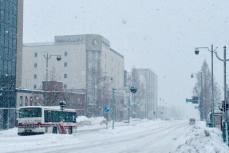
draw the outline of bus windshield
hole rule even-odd
[[[42,113],[41,108],[21,108],[19,111],[19,118],[26,118],[37,117],[41,117],[42,115]]]

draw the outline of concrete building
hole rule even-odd
[[[13,127],[15,124],[15,119],[16,97],[16,91],[15,89],[19,82],[18,81],[20,74],[20,69],[16,69],[16,64],[20,65],[21,59],[22,42],[23,12],[23,0],[0,0],[0,129]]]
[[[64,91],[62,82],[52,81],[44,81],[41,90],[37,90],[19,89],[17,91],[17,107],[26,106],[41,106],[45,105],[52,106],[58,106],[60,101],[66,101],[68,102],[66,106],[64,107],[68,108],[72,108],[77,110],[77,114],[80,115],[85,115],[85,103],[83,103],[85,100],[86,96],[84,91],[74,91],[68,90],[70,91]]]
[[[134,95],[132,99],[133,99],[133,104],[132,113],[133,117],[146,118],[152,119],[156,118],[158,103],[158,84],[157,75],[149,69],[138,69],[134,68],[133,70],[132,68],[132,77],[131,79],[132,85],[136,87],[137,88],[137,92]]]
[[[105,103],[110,103],[111,99],[111,94],[112,88],[120,89],[123,88],[124,82],[124,57],[116,51],[110,47],[110,42],[101,35],[89,34],[83,35],[56,36],[55,41],[51,43],[40,43],[24,44],[22,58],[22,71],[21,88],[38,90],[42,88],[42,81],[56,81],[63,82],[65,91],[84,90],[86,93],[86,107],[88,115],[101,115],[103,112],[103,107]]]

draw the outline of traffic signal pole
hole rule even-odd
[[[215,109],[214,94],[214,76],[213,72],[214,70],[213,63],[213,59],[214,49],[212,44],[211,46],[211,93],[212,97],[211,95],[212,101],[212,126],[215,127]]]
[[[224,62],[223,60],[224,64],[224,98],[225,106],[227,106],[227,98],[226,83],[226,61],[227,63],[226,56],[226,46],[224,46]],[[226,143],[228,146],[228,124],[227,126],[228,122],[228,116],[227,109],[225,109],[224,117],[225,119],[225,129],[226,135],[225,133],[226,137]]]
[[[218,60],[219,59],[221,61],[223,61],[224,65],[224,103],[225,107],[224,118],[224,124],[225,122],[224,127],[224,131],[223,131],[225,135],[226,139],[227,146],[228,144],[229,146],[228,141],[228,110],[226,108],[227,104],[228,106],[227,97],[227,93],[226,78],[226,62],[229,61],[229,59],[226,59],[226,46],[224,46],[224,57],[223,59],[218,56],[217,52],[214,52]]]
[[[113,87],[112,92],[112,129],[114,129],[116,116],[116,108],[115,97],[114,93],[115,95],[115,90]]]

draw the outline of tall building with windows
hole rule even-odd
[[[22,40],[23,6],[23,0],[0,0],[0,129],[9,128],[14,126],[15,120],[16,97],[16,84],[17,80],[16,76],[16,65],[18,61],[20,63],[21,58]],[[18,72],[19,73],[20,69]]]
[[[103,111],[104,103],[111,103],[112,93],[112,88],[122,89],[124,85],[124,57],[118,52],[111,48],[110,43],[107,39],[100,35],[92,34],[85,34],[79,35],[56,36],[54,42],[48,43],[36,43],[24,44],[23,49],[22,77],[21,82],[22,83],[21,88],[33,90],[38,90],[42,88],[42,81],[56,81],[63,82],[65,91],[85,91],[86,97],[86,111],[90,117],[90,115],[103,115]]]

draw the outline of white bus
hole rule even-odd
[[[77,116],[76,111],[75,109],[68,109],[60,110],[60,107],[56,106],[55,107],[49,106],[51,107],[45,106],[27,106],[25,107],[20,107],[18,111],[18,115],[17,119],[18,123],[18,135],[30,135],[37,134],[52,133],[71,134],[75,132],[77,128],[76,121]]]

